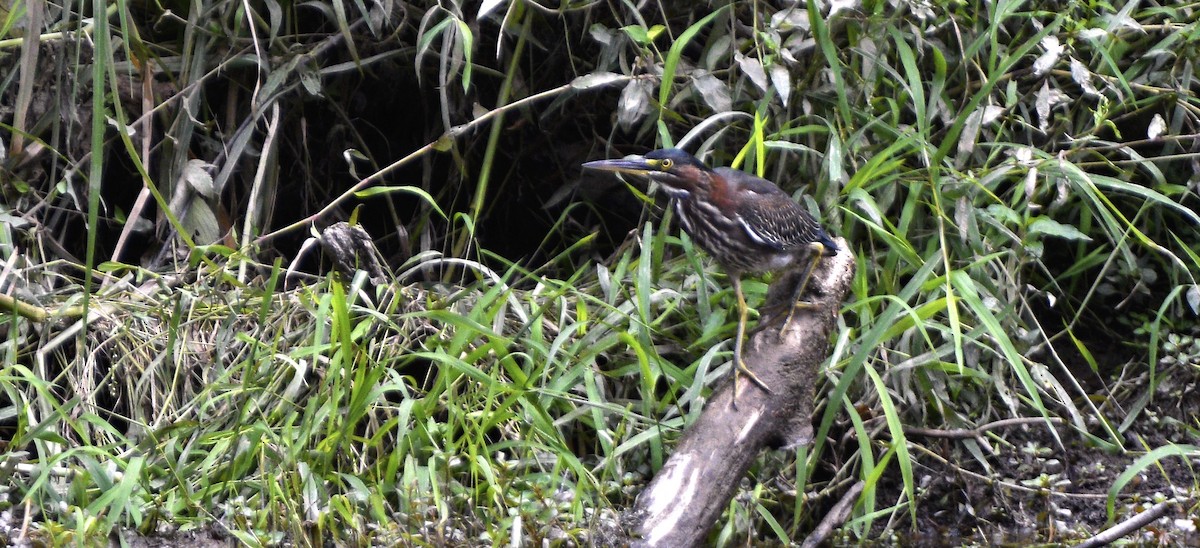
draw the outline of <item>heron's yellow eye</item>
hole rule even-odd
[[[669,170],[673,165],[673,161],[669,159],[664,159],[660,161],[660,169],[664,171]]]

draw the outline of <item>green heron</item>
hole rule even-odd
[[[739,319],[734,351],[735,360],[733,402],[736,407],[738,375],[742,371],[762,390],[771,391],[742,361],[742,349],[747,317],[747,307],[741,285],[741,275],[791,269],[807,260],[807,269],[793,295],[794,306],[789,312],[781,330],[786,330],[792,320],[794,310],[812,305],[799,300],[820,258],[837,254],[838,247],[815,219],[786,193],[768,180],[730,168],[710,168],[691,155],[679,149],[664,149],[625,159],[595,161],[582,164],[586,168],[646,176],[659,183],[674,201],[675,209],[684,229],[723,269],[731,280],[737,299]]]

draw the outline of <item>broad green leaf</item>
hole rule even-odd
[[[1140,457],[1121,473],[1113,483],[1109,490],[1106,506],[1109,522],[1113,521],[1115,517],[1115,506],[1117,497],[1123,488],[1145,469],[1157,463],[1165,458],[1175,456],[1190,459],[1200,457],[1200,446],[1168,444],[1154,449]]]
[[[1046,217],[1039,216],[1029,225],[1028,232],[1032,235],[1042,234],[1070,240],[1092,241],[1091,237],[1084,233],[1074,226],[1063,224]]]
[[[355,193],[357,198],[367,198],[379,195],[397,192],[413,194],[419,197],[431,206],[431,208],[443,218],[448,218],[432,196],[425,190],[415,186],[379,186],[371,187]]]
[[[614,83],[628,80],[630,77],[610,72],[596,72],[577,77],[571,83],[572,89],[582,90],[604,86]]]
[[[719,15],[725,12],[729,5],[727,4],[709,14],[684,31],[672,45],[664,62],[659,94],[659,106],[665,106],[668,101],[679,61],[683,51],[697,33]]]

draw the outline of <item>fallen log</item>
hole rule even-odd
[[[761,451],[811,444],[814,391],[820,369],[829,354],[829,340],[841,303],[850,288],[855,262],[844,240],[838,239],[840,253],[823,259],[815,271],[802,298],[815,306],[797,310],[792,323],[786,331],[780,331],[801,271],[789,272],[770,285],[763,310],[773,311],[763,316],[755,332],[748,339],[744,357],[748,366],[771,388],[770,393],[759,388],[744,375],[740,379],[736,408],[732,404],[732,382],[727,382],[715,391],[698,419],[686,430],[672,455],[621,520],[633,546],[702,546],[713,523],[719,518],[736,492],[741,480]]]

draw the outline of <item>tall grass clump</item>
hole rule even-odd
[[[670,146],[774,180],[848,242],[859,262],[819,386],[813,446],[763,457],[713,533],[715,544],[803,539],[851,483],[865,484],[842,535],[853,541],[929,525],[940,504],[972,509],[958,525],[967,531],[1032,526],[1053,535],[1065,508],[1094,529],[1161,491],[1195,510],[1196,406],[1188,398],[1200,372],[1200,219],[1197,195],[1197,15],[1190,5],[1088,5],[1053,2],[921,2],[624,4],[511,2],[251,3],[208,0],[182,5],[106,3],[52,5],[28,0],[0,9],[0,252],[4,345],[0,381],[0,538],[91,544],[143,535],[233,538],[246,544],[587,544],[604,539],[728,370],[736,316],[728,282],[678,229],[654,189],[580,174],[581,162]],[[324,229],[343,219],[373,235],[371,254],[389,268],[381,279],[335,267],[320,254]],[[770,278],[745,282],[751,304],[761,303]]]

